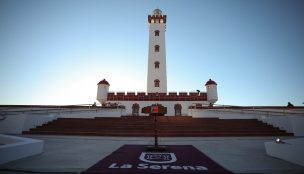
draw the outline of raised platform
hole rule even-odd
[[[0,156],[1,156],[0,160],[0,164],[2,164],[19,159],[38,154],[43,152],[43,148],[44,142],[45,141],[28,138],[13,136],[0,134]]]
[[[269,142],[265,142],[265,145],[266,153],[271,156],[285,160],[289,162],[303,166],[304,166],[304,155],[303,157],[304,151],[304,138],[297,138],[293,139],[281,140],[282,142],[271,141]]]
[[[39,135],[24,135],[26,137],[43,140],[45,142],[44,153],[5,164],[0,165],[0,173],[20,174],[20,171],[27,171],[34,173],[56,173],[76,174],[86,170],[125,144],[132,144],[147,145],[153,143],[153,137],[111,137],[61,136]],[[225,168],[235,173],[274,174],[287,174],[304,173],[304,167],[290,163],[286,161],[266,155],[264,142],[270,141],[274,141],[276,137],[163,137],[159,139],[162,145],[185,145],[190,144],[211,158]],[[292,137],[281,137],[284,141]]]

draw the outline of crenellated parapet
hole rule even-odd
[[[148,15],[148,21],[149,25],[151,23],[165,23],[166,25],[167,16],[165,15]]]
[[[153,15],[148,15],[148,21],[149,25],[151,23],[162,23],[166,24],[166,20],[167,16],[166,15],[162,15],[162,11],[160,9],[156,9],[153,11]]]
[[[136,92],[138,93],[132,92],[126,92],[128,93],[122,92],[109,92],[107,98],[108,101],[207,101],[207,93],[203,93],[191,92],[190,93],[186,92],[179,92],[177,95],[177,92],[161,93],[154,93]]]

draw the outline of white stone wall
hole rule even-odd
[[[257,115],[255,114],[246,114],[240,110],[232,111],[226,110],[220,109],[222,110],[208,109],[189,109],[188,111],[188,115],[190,115],[195,118],[206,117],[211,118],[209,117],[214,117],[222,119],[253,119],[257,118]]]
[[[300,116],[291,116],[291,119],[290,120],[291,126],[296,137],[297,136],[304,136],[304,115]]]
[[[34,112],[32,113],[28,110],[26,114],[19,113],[21,114],[13,115],[7,115],[5,119],[4,120],[0,120],[0,133],[7,134],[22,134],[23,131],[27,131],[31,129],[58,118],[83,118],[106,117],[119,117],[122,115],[126,115],[126,111],[127,110],[118,108],[114,109],[106,108],[102,108],[80,109],[75,108],[73,109],[63,109],[57,110],[51,109],[47,113],[48,109],[43,110],[42,109],[40,113]]]
[[[274,126],[286,131],[290,133],[294,133],[294,132],[293,128],[291,124],[291,120],[292,116],[288,116],[270,115],[261,115],[258,119],[265,123],[267,123]]]
[[[53,120],[57,118],[56,115],[52,114],[40,115],[33,114],[35,115],[28,114],[27,115],[24,122],[23,126],[22,131],[27,131],[31,129],[32,128],[34,128],[48,122]]]
[[[0,133],[18,134],[21,134],[23,129],[23,126],[27,115],[25,114],[21,114],[19,115],[7,115],[5,119],[0,121]]]
[[[247,111],[235,109],[218,109],[220,110],[212,109],[189,109],[188,111],[188,115],[199,118],[200,117],[214,117],[222,119],[257,119],[263,122],[279,128],[282,130],[284,130],[289,133],[294,133],[295,136],[304,136],[304,112],[300,112],[292,113],[283,112],[279,113],[278,111],[283,111],[281,110],[272,110],[274,109],[269,110],[271,112],[264,112],[268,110],[265,109],[262,110],[249,110]],[[278,112],[273,112],[273,111],[277,111]]]
[[[22,134],[22,131],[27,131],[30,129],[48,122],[53,120],[57,118],[56,115],[50,114],[42,114],[36,115],[38,114],[33,114],[28,113],[28,114],[11,115],[7,115],[5,119],[0,121],[0,133],[17,134]]]

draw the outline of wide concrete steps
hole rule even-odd
[[[233,136],[291,136],[293,135],[270,125],[264,123],[255,119],[229,119],[207,118],[193,118],[189,116],[167,116],[165,117],[158,117],[156,129],[157,128],[159,136],[166,137],[210,137]],[[92,119],[80,118],[59,118],[53,121],[25,132],[23,134],[34,134],[57,135],[72,135],[95,136],[124,136],[147,137],[154,136],[154,132],[155,126],[153,117],[141,116],[125,116],[120,118],[100,117]]]

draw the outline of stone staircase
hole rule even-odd
[[[284,131],[255,119],[229,119],[207,118],[193,118],[190,116],[163,116],[158,117],[157,128],[160,136],[163,137],[228,137],[238,136],[236,137],[245,136],[293,136],[293,134]],[[32,129],[22,132],[26,134],[63,135],[99,136],[146,137],[154,136],[154,117],[146,116],[123,116],[121,117],[97,117],[93,119],[85,118],[60,118]]]

